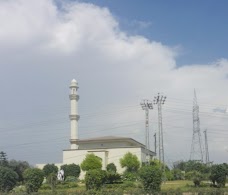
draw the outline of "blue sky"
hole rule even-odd
[[[79,113],[80,117],[79,126],[79,139],[105,136],[130,136],[144,144],[144,113],[140,106],[141,99],[152,99],[159,92],[167,96],[167,100],[163,112],[165,158],[169,164],[177,160],[188,160],[190,153],[193,127],[192,120],[192,104],[194,87],[196,89],[200,111],[200,120],[201,134],[206,127],[208,131],[209,148],[211,160],[218,163],[227,161],[228,136],[227,131],[228,122],[227,118],[228,96],[228,90],[227,21],[228,17],[226,1],[153,1],[113,0],[81,1],[51,0],[9,0],[0,2],[0,70],[0,87],[1,91],[0,104],[0,150],[5,151],[10,159],[26,160],[33,164],[40,163],[54,163],[62,161],[62,150],[69,148],[70,129],[69,112],[69,84],[74,77],[79,83]],[[151,137],[157,130],[157,113],[155,108],[150,114],[150,125]],[[150,147],[153,149],[153,140]]]
[[[163,0],[159,1],[151,0],[134,0],[136,1],[128,0],[82,0],[78,2],[89,2],[100,6],[109,8],[112,13],[119,20],[121,28],[132,34],[141,34],[150,39],[155,40],[174,47],[179,46],[181,47],[181,51],[177,61],[177,65],[201,63],[207,63],[216,59],[223,58],[227,58],[228,42],[228,15],[227,11],[228,3],[226,0],[205,0],[199,1],[195,0],[189,1],[177,0],[167,1]],[[145,22],[149,24],[146,28],[140,28],[140,24],[136,22]]]

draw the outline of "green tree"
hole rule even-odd
[[[43,171],[37,168],[29,168],[25,170],[23,175],[25,183],[25,186],[28,193],[37,192],[41,186],[44,178],[44,174]]]
[[[160,168],[157,166],[148,165],[141,167],[141,169],[139,171],[139,176],[143,185],[145,191],[150,194],[158,192],[161,190],[162,177],[162,173]]]
[[[136,155],[133,155],[133,154],[129,152],[127,153],[123,156],[124,157],[120,159],[120,164],[122,168],[126,168],[126,172],[137,172],[140,166],[140,163]]]
[[[3,192],[7,192],[13,189],[17,182],[18,178],[18,176],[16,172],[11,169],[7,167],[0,166],[0,191]]]
[[[70,176],[77,178],[79,177],[81,170],[80,171],[80,166],[73,163],[74,164],[68,164],[68,165],[66,164],[61,166],[61,169],[65,170],[64,171],[64,175],[65,179]]]
[[[56,173],[53,172],[49,174],[47,178],[47,182],[50,186],[52,190],[52,192],[54,192],[56,187],[57,182],[57,178]]]
[[[217,183],[218,187],[225,187],[226,179],[227,174],[228,176],[226,164],[219,164],[217,165],[213,165],[211,168],[211,173],[210,178],[211,180],[214,184],[215,186],[215,182]]]
[[[102,167],[102,159],[98,157],[91,153],[92,154],[87,154],[86,157],[81,164],[81,168],[84,172],[85,171],[96,169],[101,169]]]
[[[86,189],[89,190],[93,189],[95,190],[99,190],[105,182],[106,180],[106,172],[103,170],[95,169],[91,169],[93,170],[89,170],[86,172],[85,179]]]
[[[1,151],[0,154],[0,166],[8,166],[7,155],[5,152]]]
[[[109,172],[116,173],[117,170],[115,164],[113,163],[109,163],[106,168],[107,171]]]
[[[58,167],[56,165],[52,164],[46,164],[43,168],[44,176],[47,177],[52,173],[54,173],[56,176],[58,172]]]
[[[24,161],[10,160],[8,164],[9,168],[10,168],[15,171],[18,175],[18,182],[22,182],[22,184],[24,180],[23,176],[23,172],[27,169],[31,167],[30,166],[28,162]]]
[[[204,179],[203,174],[197,171],[191,171],[185,174],[187,175],[185,175],[186,179],[191,180],[192,180],[195,186],[195,187],[199,187],[202,180]]]

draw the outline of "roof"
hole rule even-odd
[[[125,141],[130,142],[134,144],[138,145],[142,147],[144,147],[146,146],[141,143],[131,138],[127,137],[111,136],[102,136],[104,137],[100,137],[85,139],[81,139],[77,140],[77,141],[78,144],[82,143],[93,142],[101,142],[99,141],[105,142],[120,141]]]

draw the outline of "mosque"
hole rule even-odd
[[[80,118],[78,111],[78,103],[79,99],[78,90],[79,87],[77,81],[73,79],[70,85],[70,93],[69,97],[71,105],[70,114],[69,116],[70,120],[71,128],[70,145],[70,149],[63,150],[63,162],[60,164],[56,164],[59,168],[63,164],[70,164],[74,163],[80,165],[85,158],[88,153],[92,153],[101,158],[102,160],[102,169],[105,170],[108,163],[114,163],[117,169],[117,173],[121,173],[125,170],[120,166],[119,160],[128,152],[130,152],[138,157],[138,159],[141,163],[151,159],[155,156],[154,152],[146,150],[145,145],[129,137],[108,136],[84,139],[79,139],[78,134],[78,122]],[[37,167],[41,168],[46,164],[38,164]],[[80,178],[84,178],[84,174],[82,171]]]

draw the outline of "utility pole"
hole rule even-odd
[[[156,139],[156,132],[154,135],[154,149],[156,155],[157,142]]]
[[[209,160],[209,154],[208,145],[207,134],[207,130],[206,128],[204,132],[205,140],[205,163],[208,165],[210,161]]]
[[[199,107],[197,103],[197,100],[195,88],[194,90],[193,108],[193,132],[192,143],[191,147],[190,160],[195,160],[203,162],[203,155],[202,148],[201,137],[200,128],[199,111]]]
[[[152,109],[153,109],[153,105],[151,101],[149,100],[143,100],[140,104],[143,110],[145,110],[145,142],[146,158],[146,162],[149,163],[150,156],[149,154],[150,146],[149,139],[150,141],[149,134],[149,110]]]
[[[158,95],[154,97],[154,104],[156,104],[158,108],[158,144],[159,156],[159,160],[162,164],[163,163],[162,169],[164,178],[165,181],[165,166],[164,151],[163,136],[163,132],[162,115],[162,105],[164,105],[166,98],[167,97],[159,94],[161,93],[158,93]]]

